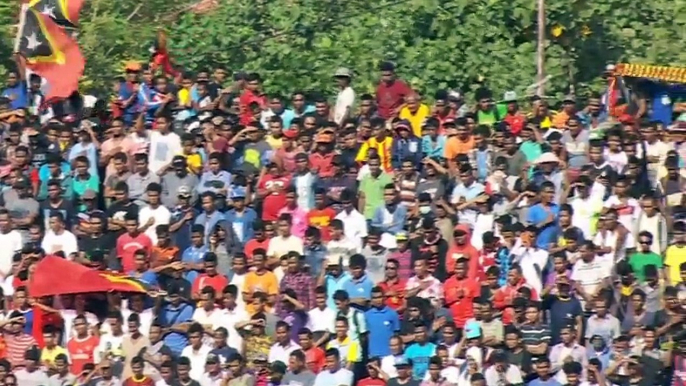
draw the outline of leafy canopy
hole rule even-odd
[[[517,90],[521,96],[536,77],[536,2],[529,0],[381,0],[377,2],[320,0],[251,1],[220,0],[218,8],[209,14],[197,15],[186,10],[191,1],[148,0],[143,7],[135,0],[88,0],[82,14],[78,38],[88,62],[82,85],[85,91],[102,93],[108,90],[112,79],[121,74],[123,61],[135,59],[147,61],[157,28],[167,29],[173,60],[193,71],[221,66],[231,71],[259,71],[266,80],[266,91],[287,94],[297,89],[333,91],[331,75],[337,67],[348,67],[357,74],[353,84],[359,92],[372,91],[378,79],[377,65],[383,59],[398,63],[400,75],[419,91],[430,97],[437,89],[449,87],[467,88],[479,77],[485,77],[488,85],[499,95],[508,90]],[[580,95],[603,86],[599,76],[606,63],[625,62],[670,65],[686,65],[686,51],[678,49],[686,38],[686,2],[669,0],[610,0],[598,2],[587,0],[548,0],[546,7],[548,37],[546,55],[546,73],[552,76],[546,87],[548,96],[565,94],[572,77]],[[0,75],[8,69],[15,29],[18,1],[0,2]]]

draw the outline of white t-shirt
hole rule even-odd
[[[175,133],[171,132],[165,135],[162,134],[158,131],[151,131],[149,135],[150,139],[149,168],[151,172],[156,173],[171,162],[174,156],[182,153],[182,149],[180,137]]]
[[[189,373],[190,377],[198,382],[202,377],[205,370],[205,365],[207,356],[213,348],[204,344],[203,344],[197,352],[189,345],[185,347],[182,351],[181,356],[186,357],[190,360],[191,366]]]
[[[0,250],[0,271],[3,276],[9,274],[12,268],[12,262],[14,254],[23,248],[23,243],[21,234],[17,230],[12,230],[5,234],[0,233]]]
[[[586,200],[579,197],[574,198],[570,203],[574,213],[572,217],[572,226],[579,228],[583,233],[584,239],[588,240],[592,239],[593,235],[592,229],[595,218],[602,210],[602,201],[594,199],[595,198],[589,196]]]
[[[169,225],[171,218],[171,213],[165,206],[161,205],[154,209],[149,205],[141,208],[139,212],[139,222],[140,226],[146,225],[150,218],[154,218],[154,224],[146,229],[145,233],[152,241],[153,245],[157,245],[157,241],[156,227],[159,225]]]
[[[612,258],[596,256],[592,261],[586,262],[579,258],[574,265],[572,270],[571,279],[579,284],[583,289],[585,293],[591,295],[595,293],[598,287],[606,277],[610,277],[613,264],[612,263]]]
[[[284,363],[288,363],[290,354],[294,351],[299,350],[301,347],[291,340],[288,345],[284,346],[278,343],[271,346],[268,357],[269,363],[273,363],[276,361],[280,361]]]
[[[291,235],[287,237],[278,236],[270,239],[267,255],[278,258],[292,251],[297,252],[300,254],[303,254],[303,241],[298,237]]]
[[[49,229],[46,233],[42,241],[41,246],[46,253],[51,254],[62,250],[67,258],[67,260],[72,253],[78,253],[78,248],[77,239],[74,234],[64,229],[59,235]]]
[[[221,309],[220,312],[214,313],[212,315],[212,323],[213,329],[223,327],[227,329],[228,335],[227,344],[241,353],[243,345],[243,340],[241,336],[235,328],[235,325],[240,322],[249,321],[250,316],[245,309],[242,309],[237,306],[234,310]]]
[[[245,310],[245,302],[244,302],[241,289],[244,287],[244,283],[246,274],[238,274],[234,272],[232,276],[231,280],[229,284],[235,285],[239,290],[236,299],[236,308],[239,308]]]
[[[318,308],[311,309],[308,313],[308,320],[307,327],[312,331],[327,331],[333,333],[334,331],[331,327],[335,325],[335,321],[337,316],[337,312],[327,307],[322,310]]]
[[[523,384],[522,374],[518,367],[514,365],[508,365],[506,370],[504,374],[497,373],[496,366],[492,366],[487,369],[484,374],[487,386],[500,386],[503,384]],[[500,379],[504,378],[505,382]]]
[[[631,232],[635,230],[638,218],[642,210],[637,200],[633,198],[629,198],[626,205],[621,204],[620,199],[615,195],[611,195],[604,203],[603,208],[612,208],[613,206],[617,206],[618,222],[622,224],[625,228]]]
[[[349,86],[342,90],[338,93],[334,110],[334,120],[337,124],[341,124],[345,115],[346,109],[352,109],[355,99],[355,94],[353,89]]]
[[[616,256],[615,262],[622,260],[626,257],[626,249],[636,248],[636,242],[633,234],[629,231],[626,235],[623,248],[619,251],[615,251],[616,244],[618,235],[616,231],[602,230],[598,232],[592,242],[597,246],[602,247],[610,247],[611,249],[610,257],[614,258],[613,255],[617,255]]]
[[[358,210],[354,209],[348,214],[344,209],[334,218],[342,221],[344,226],[344,236],[348,239],[355,245],[357,251],[361,251],[363,238],[367,237],[367,225],[365,217]]]
[[[109,351],[115,358],[115,359],[124,357],[126,355],[123,351],[122,345],[125,334],[118,336],[112,335],[111,333],[107,333],[100,336],[100,341],[98,345],[94,351],[94,359],[99,362],[105,359],[105,354]]]

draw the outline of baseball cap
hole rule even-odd
[[[306,153],[299,153],[295,155],[295,159],[296,161],[303,160],[308,160],[308,157]]]
[[[565,96],[562,102],[565,103],[576,103],[576,99],[574,95],[569,94]]]
[[[334,77],[343,77],[352,78],[352,71],[347,68],[341,67],[342,68],[338,68],[334,74]]]
[[[506,103],[516,102],[518,98],[518,97],[515,91],[507,91],[506,93],[505,91],[503,98],[503,102]]]
[[[278,361],[278,360],[273,362],[270,366],[270,371],[273,373],[285,374],[287,370],[287,368],[286,364],[281,361]]]
[[[396,240],[399,241],[405,241],[409,239],[407,232],[401,231],[397,233],[396,234]]]
[[[87,200],[92,200],[96,199],[97,195],[95,191],[91,189],[86,189],[82,196],[82,199]]]
[[[193,194],[192,193],[191,189],[187,186],[183,185],[178,188],[177,195],[181,197],[189,197]]]
[[[472,339],[476,338],[481,337],[481,328],[478,321],[470,321],[470,322],[466,324],[464,328],[466,339]]]
[[[26,188],[30,187],[30,183],[28,179],[24,177],[20,177],[15,180],[14,185],[13,183],[14,188]]]
[[[172,166],[184,167],[187,165],[187,161],[185,157],[180,155],[176,155],[172,160]]]
[[[207,355],[206,359],[206,363],[209,364],[215,364],[220,363],[219,357],[215,354],[211,353]]]
[[[246,197],[246,188],[242,186],[236,186],[232,188],[231,198],[234,199],[241,199]]]
[[[257,355],[253,361],[254,362],[268,362],[268,357],[266,355],[262,354],[258,355]]]
[[[298,132],[297,130],[290,129],[288,130],[283,131],[283,136],[289,139],[293,139],[297,138]]]
[[[396,126],[396,130],[404,129],[412,131],[411,130],[411,123],[407,120],[402,120],[398,122]]]
[[[395,359],[394,366],[397,367],[407,367],[411,366],[411,360],[407,358],[404,356],[400,356]]]

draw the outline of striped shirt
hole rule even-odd
[[[7,334],[4,336],[6,345],[7,358],[13,367],[23,367],[25,360],[25,352],[32,346],[37,346],[37,341],[30,335],[22,332],[15,335],[11,334]]]
[[[551,340],[551,332],[549,326],[544,324],[526,324],[521,326],[522,339],[523,345],[537,345],[541,343],[549,343]]]

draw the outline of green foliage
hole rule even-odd
[[[265,78],[267,91],[287,94],[296,89],[317,90],[334,94],[334,84],[331,75],[337,67],[348,67],[357,74],[353,84],[359,92],[372,91],[377,81],[377,65],[383,59],[398,63],[400,76],[428,97],[438,89],[448,87],[473,88],[477,77],[483,77],[496,94],[512,89],[524,94],[526,86],[534,82],[536,74],[536,2],[531,0],[382,0],[375,2],[356,0],[297,0],[240,2],[236,0],[219,0],[220,6],[210,14],[198,15],[182,10],[193,0],[171,2],[160,0],[139,1],[133,0],[89,0],[82,14],[79,40],[87,60],[84,88],[101,92],[108,89],[110,80],[121,73],[123,60],[147,60],[149,48],[158,27],[168,30],[172,59],[193,71],[220,66],[231,70],[259,71]],[[606,64],[623,61],[668,65],[686,65],[686,51],[678,49],[686,37],[686,2],[669,0],[609,0],[599,2],[585,0],[546,0],[547,32],[556,25],[564,28],[562,36],[547,40],[546,72],[552,76],[546,87],[548,96],[567,93],[571,73],[578,93],[583,94],[603,86],[599,76]],[[0,25],[9,26],[16,17],[16,7],[0,1]],[[4,38],[0,56],[8,58],[13,37],[10,27],[0,30]]]

